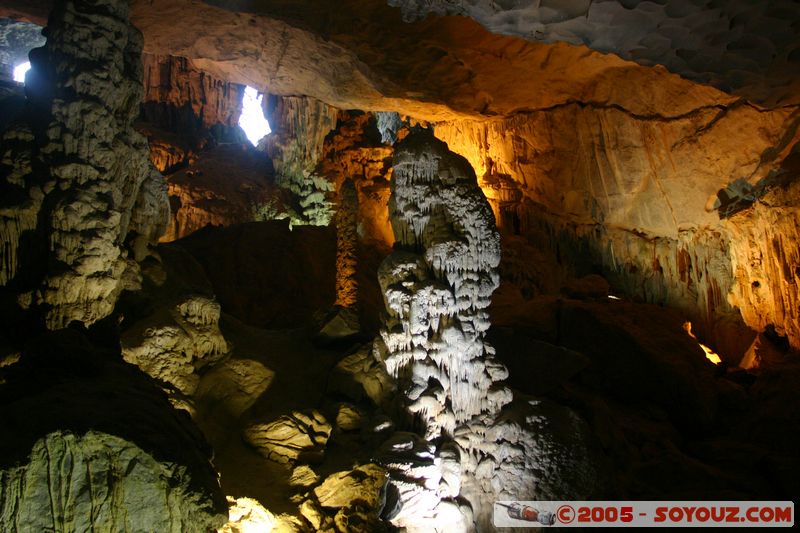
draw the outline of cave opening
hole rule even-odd
[[[262,139],[271,132],[270,126],[268,120],[264,117],[262,105],[263,94],[260,94],[257,89],[246,85],[243,95],[242,110],[237,124],[244,130],[248,140],[256,147]]]
[[[25,83],[25,78],[28,71],[30,70],[31,66],[30,62],[26,62],[16,65],[13,69],[13,80],[20,83]]]
[[[491,531],[507,526],[555,525],[561,518],[549,502],[595,502],[595,519],[611,523],[620,515],[605,503],[738,502],[744,508],[773,501],[751,525],[789,525],[797,498],[800,379],[800,100],[794,20],[800,20],[798,2],[548,2],[546,6],[479,1],[343,0],[237,3],[183,0],[0,0],[0,49],[0,450],[0,530],[429,532]],[[21,87],[28,55],[42,86]],[[646,505],[634,525],[649,525]]]

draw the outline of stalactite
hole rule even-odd
[[[493,352],[482,339],[489,324],[481,310],[487,307],[492,293],[499,283],[497,269],[500,259],[499,239],[491,209],[478,186],[474,173],[466,160],[448,151],[447,146],[428,133],[418,132],[396,146],[392,185],[391,218],[399,246],[406,251],[393,253],[384,263],[379,273],[389,316],[381,337],[388,348],[387,367],[395,377],[408,362],[420,372],[419,383],[433,382],[422,395],[424,400],[414,399],[417,412],[429,414],[423,416],[428,439],[452,434],[456,426],[484,413],[494,414],[511,398],[508,390],[490,391],[492,379],[481,379],[488,367],[503,366],[493,360]],[[422,407],[437,397],[453,416],[437,416],[442,410]],[[429,357],[439,362],[440,376],[431,376],[424,362]]]

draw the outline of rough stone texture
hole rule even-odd
[[[359,239],[363,242],[380,246],[390,247],[394,240],[388,218],[387,206],[390,193],[389,181],[391,176],[391,164],[392,148],[382,142],[378,128],[378,123],[372,114],[366,113],[339,111],[336,129],[326,138],[323,148],[323,156],[318,165],[318,172],[323,175],[340,190],[346,179],[351,179],[356,188],[358,209],[357,230]]]
[[[316,173],[316,166],[321,156],[325,138],[336,125],[337,110],[327,104],[309,97],[281,97],[269,96],[266,100],[266,116],[271,126],[272,134],[265,139],[266,150],[273,162],[277,185],[292,192],[295,197],[297,205],[289,217],[293,224],[328,225],[334,214],[330,194],[334,189],[330,182]]]
[[[243,435],[246,442],[256,448],[264,457],[278,463],[292,465],[296,462],[312,462],[321,460],[325,450],[325,446],[331,433],[332,427],[318,411],[313,410],[306,412],[296,411],[270,422],[252,424],[246,428]]]
[[[182,238],[208,225],[225,226],[247,222],[280,218],[285,209],[283,204],[288,203],[289,196],[276,186],[272,179],[269,161],[263,154],[240,144],[229,144],[215,147],[198,154],[190,164],[167,177],[168,192],[172,209],[172,219],[161,241],[168,242]]]
[[[772,325],[778,335],[787,337],[790,344],[796,348],[800,347],[800,236],[800,181],[795,170],[792,183],[784,188],[777,187],[772,189],[749,208],[729,218],[726,222],[730,240],[731,269],[734,281],[729,298],[730,304],[741,310],[745,322],[758,331],[763,331]]]
[[[87,530],[91,528],[106,531],[207,531],[224,523],[227,507],[211,462],[211,450],[186,414],[173,409],[160,389],[140,371],[122,362],[117,348],[107,349],[91,342],[79,331],[64,330],[36,337],[23,350],[19,362],[4,369],[0,387],[0,503],[0,529],[7,531]]]
[[[319,482],[320,478],[308,465],[298,465],[292,472],[289,482],[290,486],[302,488],[308,488],[314,486]]]
[[[171,172],[192,162],[199,152],[214,146],[220,141],[247,142],[238,122],[242,110],[243,86],[218,79],[199,69],[187,58],[151,54],[143,54],[144,80],[144,93],[139,120],[136,124],[136,129],[148,137],[151,159],[160,172]]]
[[[474,21],[464,17],[433,18],[413,24],[403,24],[400,11],[381,1],[346,0],[324,3],[300,0],[219,2],[193,3],[188,0],[150,0],[133,2],[133,20],[146,36],[147,52],[190,58],[196,67],[218,78],[283,95],[306,95],[341,109],[392,111],[426,120],[444,120],[473,115],[503,115],[526,109],[541,109],[573,101],[616,105],[643,114],[671,108],[677,115],[703,105],[733,101],[732,97],[672,75],[662,68],[648,68],[579,46],[527,42],[522,39],[491,34]],[[24,13],[33,18],[47,10],[48,1],[9,0],[0,13]],[[670,107],[663,104],[678,93],[684,98]],[[627,90],[632,85],[648,90]]]
[[[385,499],[386,475],[384,469],[374,463],[358,466],[352,470],[334,473],[326,478],[313,492],[319,504],[326,508],[333,508],[352,507],[357,505],[380,513]]]
[[[461,468],[458,462],[459,452],[453,449],[451,444],[437,452],[436,447],[415,433],[397,432],[381,445],[377,453],[378,462],[388,471],[392,491],[387,502],[387,517],[393,525],[414,532],[435,531],[468,531],[473,527],[469,507],[461,507],[449,498],[455,497],[460,492],[461,480]]]
[[[242,109],[243,86],[215,78],[197,68],[191,60],[181,57],[143,54],[143,81],[144,89],[142,115],[145,120],[171,130],[185,133],[202,128],[208,129],[218,125],[236,129]]]
[[[194,394],[200,379],[197,371],[203,367],[218,362],[228,354],[228,344],[219,329],[220,307],[216,301],[199,295],[193,295],[179,301],[173,307],[165,306],[159,309],[150,317],[138,323],[123,334],[121,341],[123,358],[128,362],[135,365],[154,378],[173,387],[187,396]]]
[[[739,179],[744,179],[753,187],[778,168],[799,137],[797,111],[793,108],[764,111],[750,105],[740,104],[696,108],[685,114],[640,115],[623,109],[600,106],[573,104],[546,111],[520,114],[511,118],[486,122],[464,121],[436,125],[436,135],[471,163],[478,176],[506,176],[508,192],[497,192],[505,197],[494,201],[515,204],[528,199],[578,224],[602,224],[673,238],[692,227],[712,226],[719,222],[719,213],[712,208],[718,192]],[[485,188],[495,190],[492,183],[482,183]]]
[[[335,220],[337,235],[336,284],[336,305],[345,308],[356,309],[358,304],[358,288],[356,276],[357,266],[357,230],[358,198],[355,186],[351,180],[345,180],[340,189],[338,195],[338,202]]]
[[[168,210],[163,180],[149,161],[145,139],[131,128],[142,94],[141,35],[128,21],[129,3],[112,1],[96,3],[78,1],[59,3],[48,24],[46,45],[31,55],[34,71],[27,88],[29,99],[25,114],[3,135],[0,168],[4,193],[0,232],[5,243],[0,260],[0,282],[21,291],[32,291],[20,303],[41,308],[49,328],[61,328],[74,320],[90,324],[108,315],[128,280],[135,280],[148,243],[152,243],[163,232]]]
[[[392,458],[386,466],[398,495],[399,510],[391,519],[394,525],[420,531],[434,527],[455,530],[468,529],[474,513],[458,504],[462,476],[472,479],[479,474],[473,469],[460,467],[459,454],[472,454],[488,468],[502,470],[492,489],[468,494],[481,526],[488,525],[487,510],[507,477],[520,475],[509,464],[519,442],[500,443],[501,430],[482,443],[483,434],[473,427],[493,428],[501,408],[512,400],[512,392],[501,384],[508,375],[507,368],[494,357],[494,349],[483,340],[489,327],[488,306],[499,281],[500,241],[489,204],[478,186],[474,172],[465,160],[453,153],[427,130],[410,133],[395,149],[390,218],[398,243],[378,272],[388,314],[375,351],[404,392],[404,403],[428,441],[443,441],[439,449],[415,438],[395,440],[383,446]],[[473,441],[461,439],[462,451],[449,440],[465,430],[480,435]],[[533,481],[522,476],[521,486],[532,486]],[[490,443],[496,443],[501,451],[491,454]]]
[[[582,44],[601,52],[608,52],[647,66],[659,64],[685,77],[759,100],[777,103],[786,100],[797,102],[798,33],[794,23],[800,18],[798,3],[787,0],[764,2],[731,1],[718,4],[679,0],[656,2],[633,0],[547,0],[540,2],[517,0],[498,2],[487,0],[388,0],[389,4],[401,7],[406,20],[413,20],[429,14],[470,16],[494,33],[513,35],[537,42]]]
[[[405,387],[409,410],[418,418],[429,438],[451,434],[455,427],[482,413],[495,413],[510,400],[510,391],[494,385],[506,377],[505,367],[493,360],[493,349],[482,341],[489,324],[487,309],[492,293],[499,283],[500,243],[491,211],[477,184],[474,173],[465,160],[448,151],[447,146],[427,132],[421,131],[410,135],[396,147],[390,206],[390,216],[398,244],[397,250],[385,260],[378,273],[388,315],[381,336],[385,349],[386,370]]]
[[[498,500],[590,500],[604,493],[597,456],[586,444],[591,441],[589,426],[572,410],[547,401],[532,400],[523,405],[515,405],[492,425],[472,422],[457,430],[455,440],[463,451],[456,459],[465,474],[461,475],[461,494],[472,502],[481,502],[482,506],[473,504],[476,524],[491,524],[493,501]]]
[[[34,444],[28,463],[0,472],[0,527],[5,531],[91,530],[106,531],[158,531],[178,533],[189,531],[205,531],[220,524],[222,516],[211,514],[209,502],[191,489],[185,466],[158,461],[129,441],[99,432],[90,431],[83,435],[61,432],[50,433]]]
[[[786,304],[792,301],[795,256],[782,245],[780,235],[794,230],[767,222],[782,216],[790,226],[797,215],[796,192],[779,184],[795,180],[796,170],[785,168],[798,137],[796,110],[790,108],[765,111],[741,104],[697,110],[683,117],[637,116],[622,110],[574,105],[492,122],[456,122],[437,125],[436,133],[455,151],[465,156],[475,167],[503,230],[523,235],[542,250],[554,250],[560,261],[580,270],[588,258],[601,265],[611,284],[633,297],[680,308],[689,315],[704,339],[736,363],[748,346],[732,339],[730,326],[743,317],[747,325],[760,331],[770,322],[784,335],[795,336],[797,319]],[[755,266],[768,251],[755,252],[747,242],[775,242],[771,283]],[[750,297],[754,280],[765,287],[760,297]],[[731,196],[736,187],[750,192],[740,197]],[[761,231],[760,239],[750,239],[748,233]]]
[[[364,425],[364,413],[354,405],[347,403],[340,403],[337,409],[336,418],[336,427],[342,431],[351,431],[359,429]]]
[[[329,392],[342,394],[356,401],[368,398],[377,406],[386,405],[391,398],[396,387],[391,377],[387,374],[384,366],[373,357],[369,346],[364,346],[340,361],[333,370],[328,385]]]
[[[204,412],[209,417],[217,416],[238,418],[249,408],[271,384],[275,377],[275,373],[256,360],[231,358],[225,361],[202,376],[195,395],[198,408]]]
[[[45,40],[41,34],[42,28],[35,24],[7,19],[0,19],[0,77],[12,79],[14,67],[28,61],[28,54],[31,49],[43,45]]]
[[[230,506],[229,513],[229,521],[221,528],[216,531],[219,533],[248,533],[252,531],[271,531],[275,529],[278,524],[278,519],[271,512],[266,509],[257,501],[251,498],[243,497],[234,499],[228,496],[228,502]]]

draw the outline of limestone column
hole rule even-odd
[[[150,162],[146,139],[132,128],[142,97],[141,34],[129,23],[129,2],[122,0],[74,0],[56,2],[45,32],[47,44],[31,52],[32,67],[27,83],[28,103],[22,118],[5,131],[0,146],[0,177],[5,199],[0,215],[3,240],[0,283],[13,285],[23,306],[39,307],[49,328],[57,329],[77,320],[88,325],[110,314],[121,291],[139,277],[138,263],[166,227],[169,213],[165,182]]]

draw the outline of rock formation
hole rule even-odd
[[[316,173],[316,166],[321,156],[325,138],[336,125],[336,110],[322,102],[308,97],[273,97],[267,98],[267,109],[265,114],[270,123],[273,133],[266,138],[266,148],[275,168],[276,184],[292,192],[295,197],[297,206],[289,218],[293,224],[327,225],[333,219],[333,208],[330,197],[334,186],[324,178]]]
[[[296,412],[280,417],[274,421],[253,424],[247,428],[244,434],[245,440],[259,451],[266,458],[279,463],[292,466],[297,462],[319,462],[324,454],[326,444],[333,428],[317,410],[307,412]]]
[[[487,309],[492,293],[498,284],[497,268],[500,261],[500,245],[491,210],[477,185],[474,173],[466,160],[452,153],[427,130],[411,134],[395,147],[390,218],[398,241],[397,249],[384,262],[378,272],[387,310],[386,324],[376,349],[377,356],[383,359],[390,375],[396,378],[405,397],[405,404],[428,441],[452,439],[464,425],[474,421],[482,427],[492,426],[501,408],[511,400],[511,392],[500,383],[507,377],[506,367],[494,359],[494,350],[483,340],[489,325]],[[448,467],[443,455],[427,450],[429,465],[417,471],[418,460],[411,454],[409,463],[395,459],[390,468],[398,478],[401,508],[394,523],[407,527],[430,527],[438,517],[453,524],[463,521],[462,528],[471,521],[455,504],[440,501],[459,497],[461,482],[460,453],[474,453],[484,456],[481,446],[471,443],[461,452],[454,450]],[[410,515],[401,509],[421,500],[428,502]],[[504,458],[498,453],[490,460],[502,462]]]
[[[583,44],[595,50],[611,53],[647,66],[659,64],[690,79],[747,95],[752,100],[770,100],[774,102],[786,99],[797,102],[797,85],[792,85],[792,71],[797,62],[792,24],[800,15],[797,4],[787,0],[756,4],[743,1],[732,1],[717,5],[681,0],[651,3],[639,1],[612,0],[546,1],[535,3],[522,1],[496,2],[485,0],[389,0],[389,4],[401,7],[406,21],[422,18],[429,14],[470,16],[494,33],[518,36],[535,42]]]
[[[143,54],[144,92],[140,120],[135,127],[148,137],[152,161],[161,172],[170,172],[192,161],[200,151],[214,146],[218,141],[227,140],[244,141],[243,134],[237,123],[242,110],[243,86],[217,79],[194,66],[190,59],[152,54]]]
[[[390,193],[389,183],[391,172],[392,147],[382,140],[379,121],[376,117],[384,115],[380,113],[374,115],[370,113],[339,111],[336,129],[329,134],[323,146],[323,155],[317,167],[319,172],[340,189],[346,179],[352,180],[357,194],[357,232],[359,241],[372,245],[390,247],[394,240],[388,218],[387,206]]]
[[[358,303],[358,289],[356,277],[357,257],[357,227],[358,199],[355,187],[351,180],[346,180],[342,185],[338,195],[339,199],[336,215],[337,242],[336,279],[336,305],[345,308],[355,309]]]
[[[200,152],[183,168],[175,171],[166,178],[172,213],[171,221],[160,241],[167,242],[182,238],[208,225],[225,226],[248,222],[278,219],[286,216],[285,204],[289,204],[291,195],[276,186],[272,177],[272,170],[268,159],[264,154],[242,144],[224,144]]]
[[[778,235],[793,230],[772,224],[774,234],[759,219],[775,220],[779,212],[790,221],[797,215],[790,190],[777,185],[794,175],[781,166],[799,139],[796,112],[790,108],[765,111],[742,103],[697,110],[681,117],[643,117],[617,109],[572,105],[491,122],[463,121],[437,125],[436,133],[456,152],[466,157],[475,167],[504,232],[520,234],[543,249],[549,249],[580,270],[588,256],[602,267],[612,284],[629,296],[677,307],[688,313],[703,338],[736,363],[749,345],[740,322],[760,331],[770,322],[784,335],[795,336],[797,320],[791,313],[769,311],[769,319],[758,318],[765,310],[756,311],[758,298],[772,299],[763,289],[757,299],[749,296],[754,283],[771,285],[760,272],[745,277],[743,253],[745,226],[763,226],[763,242],[782,240]],[[740,204],[746,208],[728,217],[719,210],[719,194],[736,181],[743,181],[749,189],[769,191],[770,201],[753,198]],[[793,280],[794,254],[776,251],[773,280],[792,291]],[[758,134],[751,136],[741,125],[745,124]]]
[[[417,416],[427,437],[452,436],[456,427],[481,414],[496,414],[510,399],[510,392],[497,384],[507,376],[504,367],[494,361],[492,348],[482,342],[489,325],[487,310],[491,296],[499,281],[497,270],[500,260],[500,246],[491,211],[466,160],[453,154],[429,133],[413,134],[396,146],[390,206],[392,224],[400,248],[386,259],[378,273],[388,315],[386,325],[381,334],[386,353],[384,360],[390,374],[398,379],[406,389],[409,410]]]
[[[2,150],[3,199],[2,232],[4,242],[0,283],[22,293],[20,305],[41,309],[49,328],[60,328],[75,320],[89,325],[110,313],[121,291],[139,276],[137,262],[147,254],[147,246],[162,234],[169,211],[162,177],[150,163],[145,139],[131,128],[142,96],[141,35],[128,21],[128,3],[112,1],[97,4],[78,1],[60,3],[49,20],[46,45],[31,54],[33,69],[28,88],[29,103],[25,114],[3,135]]]
[[[209,510],[187,484],[185,467],[158,461],[132,443],[112,435],[91,431],[83,435],[59,432],[50,433],[35,443],[30,453],[29,463],[3,472],[0,494],[0,526],[6,531],[30,531],[95,529],[113,531],[124,530],[178,532],[190,530],[202,530],[219,524],[222,515],[208,516]],[[139,507],[143,512],[130,512]],[[73,491],[76,486],[87,489]],[[115,477],[117,472],[125,476]]]
[[[124,333],[121,339],[123,358],[154,378],[174,388],[181,393],[188,396],[193,395],[199,383],[198,370],[218,362],[228,354],[228,344],[219,329],[220,307],[217,302],[199,295],[192,295],[177,301],[173,307],[165,306],[152,315]]]
[[[2,460],[0,464],[0,530],[11,531],[82,530],[88,529],[143,531],[206,531],[224,524],[228,510],[211,463],[211,451],[186,414],[174,410],[158,387],[138,370],[120,361],[119,354],[94,344],[78,331],[65,330],[42,336],[23,350],[19,362],[3,370],[3,383],[0,387],[0,421]]]
[[[41,23],[53,6],[45,47],[35,51],[27,86],[0,81],[0,529],[73,529],[359,531],[462,531],[490,529],[495,499],[796,500],[800,323],[800,196],[800,85],[795,1],[477,0],[130,0],[2,0],[0,15]],[[244,85],[260,91],[274,134],[244,149],[238,123]],[[34,27],[0,19],[0,64],[19,57],[13,31],[32,36]]]

